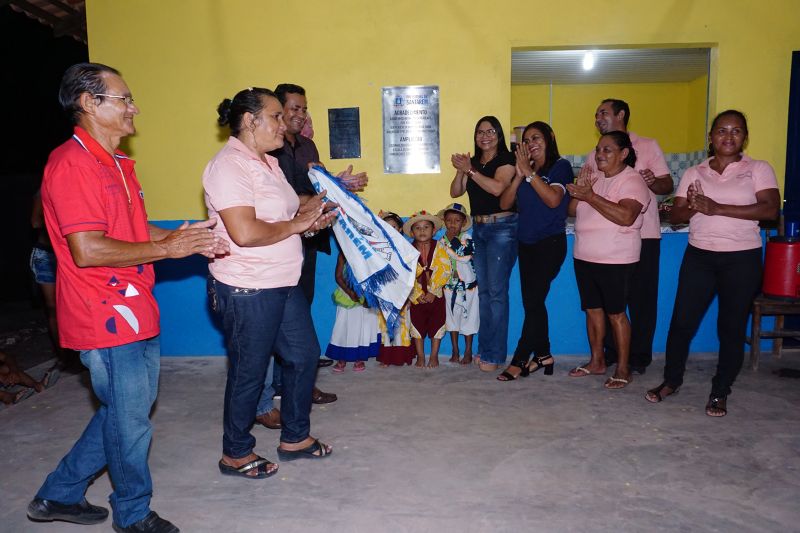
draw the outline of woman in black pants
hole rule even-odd
[[[500,205],[501,209],[509,209],[516,203],[519,214],[518,237],[518,249],[520,282],[525,316],[522,332],[511,363],[496,379],[509,382],[545,367],[547,376],[553,373],[554,360],[550,352],[548,317],[545,301],[552,281],[558,273],[566,255],[565,223],[569,196],[566,192],[566,184],[573,182],[572,166],[560,157],[554,132],[546,122],[536,121],[526,127],[516,153],[516,172],[510,186],[501,194]]]
[[[775,219],[779,214],[780,197],[774,171],[768,162],[751,159],[742,152],[748,137],[747,123],[743,113],[728,109],[716,116],[709,133],[709,159],[687,170],[680,182],[671,214],[672,223],[690,223],[689,242],[681,266],[675,304],[666,346],[666,363],[663,383],[645,394],[647,400],[655,404],[677,392],[682,383],[690,344],[709,305],[716,294],[719,298],[717,329],[720,343],[717,370],[712,380],[711,394],[705,409],[707,415],[717,417],[727,415],[727,397],[742,365],[747,321],[752,301],[759,289],[762,275],[762,241],[757,221]]]

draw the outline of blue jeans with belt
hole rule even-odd
[[[518,214],[513,214],[498,219],[490,223],[474,224],[473,229],[473,240],[475,248],[473,259],[478,283],[480,322],[478,338],[478,344],[482,362],[504,365],[508,352],[509,292],[509,281],[512,270],[517,259],[517,236]]]
[[[210,277],[208,290],[212,308],[222,319],[229,363],[224,402],[223,427],[223,454],[233,458],[242,458],[252,453],[256,442],[250,431],[253,425],[259,400],[263,389],[269,361],[272,353],[280,353],[282,358],[283,388],[281,404],[282,424],[281,442],[290,443],[301,442],[309,436],[312,392],[320,349],[312,321],[308,302],[299,286],[264,289],[237,288]]]
[[[149,418],[150,412],[157,395],[160,364],[160,346],[158,337],[115,347],[81,351],[81,361],[90,371],[92,387],[101,405],[77,442],[46,480],[36,497],[66,504],[81,503],[89,484],[100,470],[107,466],[114,490],[110,498],[114,524],[126,527],[146,517],[150,513],[149,505],[152,493],[152,484],[148,463],[148,453],[152,435],[152,428]]]

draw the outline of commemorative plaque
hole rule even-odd
[[[359,108],[340,108],[328,110],[329,126],[329,138],[331,159],[338,159],[361,158],[360,127],[360,119]]]
[[[439,86],[399,86],[383,88],[383,137],[384,173],[392,174],[440,173],[439,104]]]

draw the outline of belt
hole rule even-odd
[[[488,224],[497,222],[504,218],[514,214],[515,213],[509,212],[502,212],[498,213],[489,215],[473,215],[472,219],[475,224]]]

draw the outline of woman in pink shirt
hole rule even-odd
[[[626,312],[627,293],[634,267],[640,261],[642,214],[648,207],[650,199],[647,187],[634,167],[636,155],[627,132],[613,131],[602,135],[597,145],[595,159],[600,175],[595,174],[587,167],[582,168],[577,183],[566,185],[571,197],[569,212],[575,216],[574,268],[582,306],[586,314],[587,330],[592,358],[587,364],[576,367],[568,373],[572,377],[606,374],[606,368],[603,346],[607,316],[617,345],[618,359],[615,373],[604,383],[607,389],[621,389],[628,385],[631,379],[628,363],[631,331]]]
[[[282,429],[278,454],[281,460],[327,457],[333,449],[310,436],[310,412],[319,346],[312,322],[308,302],[298,284],[303,259],[300,234],[328,226],[334,218],[334,213],[325,213],[324,191],[303,203],[286,180],[275,158],[266,153],[282,147],[285,128],[282,106],[271,90],[251,88],[239,92],[232,100],[225,99],[218,108],[220,126],[230,126],[231,134],[226,144],[207,165],[203,175],[206,206],[219,222],[215,230],[230,242],[230,254],[211,261],[208,290],[211,306],[220,319],[225,335],[229,364],[224,401],[223,455],[218,466],[221,473],[251,478],[267,478],[277,472],[277,466],[254,453],[255,439],[251,432],[271,353],[279,353],[283,359]]]
[[[747,322],[752,301],[759,289],[762,277],[762,240],[757,221],[774,219],[779,215],[780,197],[774,171],[767,162],[752,159],[742,153],[748,137],[746,117],[737,110],[727,110],[716,116],[709,132],[709,159],[687,170],[680,181],[671,215],[672,223],[689,223],[689,241],[680,270],[678,289],[666,345],[666,361],[663,383],[647,392],[646,399],[654,404],[677,392],[682,383],[691,342],[708,307],[715,295],[719,298],[717,328],[720,346],[717,370],[712,380],[712,389],[705,411],[708,416],[720,417],[727,414],[727,397],[742,365]]]

